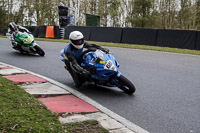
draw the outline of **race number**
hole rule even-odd
[[[108,60],[104,65],[104,69],[111,69],[113,65],[112,61],[110,60]]]

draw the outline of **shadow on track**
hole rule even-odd
[[[104,96],[119,97],[133,97],[134,95],[135,94],[131,95],[128,95],[119,89],[120,88],[114,87],[107,87],[91,84],[84,84],[81,88],[77,89],[79,92],[83,93],[92,94],[90,95],[94,94],[92,95]]]
[[[20,57],[24,56],[22,57],[41,57],[41,56],[36,54],[22,53],[16,51],[13,51],[8,53],[10,56]]]

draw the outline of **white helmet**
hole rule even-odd
[[[84,38],[83,34],[79,31],[74,31],[70,33],[69,38],[73,46],[77,49],[82,49],[84,45]]]
[[[10,22],[8,26],[10,29],[10,30],[14,32],[18,30],[18,26],[14,23],[16,22]]]

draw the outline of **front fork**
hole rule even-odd
[[[111,77],[111,83],[117,86],[117,87],[121,87],[121,85],[118,80],[117,78],[118,78],[123,74],[121,72],[117,72],[117,74],[115,76]]]
[[[36,51],[37,50],[33,47],[38,46],[38,44],[34,42],[30,48],[30,49],[34,54]]]

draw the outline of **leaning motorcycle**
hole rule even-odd
[[[104,53],[104,52],[98,49],[96,50],[87,50],[83,52],[81,59],[81,64],[80,62],[81,67],[82,67],[90,72],[91,74],[87,79],[87,81],[95,83],[97,85],[101,85],[111,87],[117,87],[119,88],[126,93],[131,95],[132,94],[134,93],[136,89],[134,85],[118,70],[119,66],[119,64],[113,55]],[[64,61],[63,56],[65,51],[61,50],[60,55],[62,61]]]
[[[19,49],[15,49],[14,47],[14,49],[20,52],[21,53],[35,54],[39,54],[40,56],[44,56],[45,54],[45,53],[41,47],[36,43],[33,35],[26,32],[22,32],[18,31],[16,35],[15,41],[18,43],[22,44],[20,48]],[[6,36],[10,39],[11,36],[10,33],[6,33]]]

